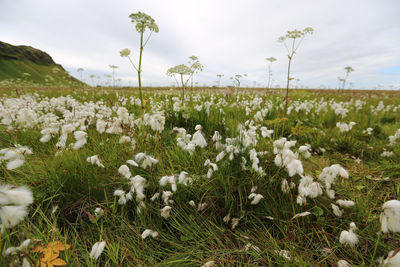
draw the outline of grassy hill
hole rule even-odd
[[[23,86],[71,86],[82,85],[82,82],[68,74],[62,66],[54,62],[50,55],[42,51],[29,46],[14,46],[0,41],[0,86],[14,86],[18,85]]]

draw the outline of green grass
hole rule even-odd
[[[47,85],[70,86],[76,84],[80,84],[81,82],[71,76],[59,65],[54,64],[50,65],[40,65],[28,60],[24,60],[6,59],[0,58],[0,79],[1,85],[18,86]]]
[[[350,103],[347,117],[343,119],[328,107],[318,113],[316,103],[328,98],[337,101],[349,101],[348,91],[340,95],[324,91],[307,92],[303,90],[291,92],[292,103],[314,103],[310,112],[292,110],[286,121],[282,119],[281,98],[278,93],[256,95],[252,93],[235,94],[229,99],[222,94],[212,94],[207,90],[196,100],[197,92],[188,93],[186,108],[180,112],[173,111],[172,97],[181,95],[179,91],[172,94],[148,90],[144,97],[149,100],[146,109],[147,113],[160,102],[166,119],[164,132],[157,134],[148,127],[126,128],[124,132],[136,140],[135,150],[128,144],[119,144],[120,135],[97,133],[95,123],[88,122],[88,142],[82,149],[65,151],[61,156],[55,157],[58,135],[47,143],[40,143],[39,128],[7,130],[5,126],[0,126],[0,149],[18,144],[30,146],[35,154],[26,156],[26,163],[19,169],[10,171],[0,164],[0,180],[5,183],[30,186],[36,198],[25,221],[0,236],[0,254],[9,246],[17,246],[28,237],[36,244],[46,244],[53,240],[60,240],[71,245],[71,250],[59,255],[71,266],[200,266],[208,261],[215,261],[216,266],[334,266],[338,260],[345,259],[353,265],[374,266],[377,258],[400,246],[397,234],[384,235],[378,240],[380,206],[387,200],[399,198],[400,188],[398,184],[399,174],[400,146],[388,147],[388,136],[393,135],[400,126],[400,112],[382,111],[372,115],[370,105],[377,106],[380,100],[386,105],[400,106],[398,95],[385,92],[353,93],[352,97],[367,102],[359,111]],[[350,199],[356,202],[356,206],[344,210],[344,217],[336,217],[331,210],[332,200],[324,194],[314,199],[309,199],[306,206],[296,205],[297,188],[285,195],[281,190],[281,180],[288,177],[287,172],[275,165],[272,142],[283,136],[297,141],[296,147],[308,143],[313,149],[312,158],[302,161],[306,173],[316,177],[326,165],[341,164],[350,174],[349,180],[338,178],[334,187],[337,199]],[[275,130],[272,139],[260,140],[255,150],[269,152],[258,158],[267,176],[261,176],[252,170],[248,154],[250,147],[240,152],[233,161],[223,160],[218,163],[219,170],[209,179],[205,178],[208,168],[202,165],[208,157],[213,163],[218,152],[211,139],[216,130],[224,137],[237,137],[239,125],[252,118],[258,109],[266,107],[266,101],[273,105],[258,124]],[[134,200],[121,207],[113,195],[115,188],[129,189],[127,181],[118,174],[118,168],[137,153],[145,151],[160,161],[150,169],[131,167],[132,175],[142,175],[147,181],[146,194],[146,209],[140,213],[136,212],[137,205]],[[135,91],[125,90],[38,90],[34,91],[26,89],[25,93],[39,92],[41,99],[69,94],[81,103],[101,100],[110,108],[122,105],[115,93],[127,98],[138,95]],[[170,218],[162,219],[159,211],[164,205],[160,199],[152,202],[148,199],[156,192],[170,189],[170,185],[162,189],[157,181],[164,175],[179,174],[184,169],[194,179],[191,186],[178,185]],[[197,148],[192,155],[178,147],[173,127],[183,127],[192,135],[196,124],[202,124],[208,145],[205,149]],[[348,229],[352,220],[357,224],[360,243],[354,250],[339,244],[340,231]],[[101,240],[107,241],[106,248],[98,261],[88,259],[92,245]],[[251,205],[248,196],[253,185],[259,186],[257,191],[265,197],[258,205]],[[336,122],[357,122],[351,132],[339,133]],[[86,162],[86,157],[98,154],[106,168],[101,169]],[[228,214],[241,220],[234,230],[222,220]],[[141,233],[148,228],[158,232],[159,238],[142,240]],[[136,120],[142,112],[139,107],[127,101],[126,107]],[[263,104],[246,115],[246,105],[252,108],[251,100],[260,97]],[[98,220],[90,219],[96,207],[102,207],[106,214]],[[206,108],[196,111],[195,106],[211,100],[215,96],[208,116]],[[209,204],[202,212],[189,205],[189,200]],[[309,210],[313,215],[292,220],[292,215]],[[383,147],[395,153],[392,158],[381,158]],[[290,251],[291,261],[279,255],[280,250]],[[240,167],[242,155],[249,163],[245,171]],[[4,92],[2,100],[16,96],[15,92]],[[370,136],[362,133],[368,127],[374,128],[374,134]],[[248,242],[260,249],[243,250]],[[219,107],[215,104],[222,97],[227,103]],[[297,184],[301,178],[297,175],[289,179]],[[12,259],[0,257],[0,266]],[[38,260],[38,253],[28,253],[32,259]],[[71,133],[67,144],[74,141]],[[318,148],[323,148],[327,151],[322,154]],[[389,177],[388,181],[375,179]]]

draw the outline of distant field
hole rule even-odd
[[[214,262],[214,266],[335,266],[340,259],[358,266],[378,266],[377,259],[400,247],[399,234],[379,234],[381,206],[387,200],[400,198],[400,91],[344,90],[290,90],[288,114],[284,116],[283,90],[273,89],[195,88],[186,92],[185,99],[181,99],[180,89],[166,88],[145,88],[143,111],[135,88],[29,88],[19,87],[0,88],[0,183],[29,187],[35,198],[25,219],[16,226],[6,229],[0,236],[0,253],[4,254],[7,248],[20,245],[25,239],[31,239],[30,246],[22,252],[0,258],[0,266],[5,266],[16,259],[24,257],[32,264],[49,263],[37,246],[45,247],[52,241],[61,241],[65,248],[55,254],[69,266],[200,266]],[[341,232],[348,229],[351,222],[356,224],[359,241],[353,249],[339,242]],[[18,151],[17,144],[28,147],[32,153],[21,153],[24,163],[16,168],[10,168],[12,159],[6,157],[4,149],[11,148]],[[106,241],[104,251],[97,260],[90,258],[91,246],[100,241]],[[345,205],[341,200],[354,200],[354,205]]]

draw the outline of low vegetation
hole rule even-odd
[[[90,88],[75,90],[25,89],[17,92],[6,89],[0,91],[0,183],[12,185],[25,195],[24,203],[1,199],[15,189],[7,187],[0,188],[0,216],[3,224],[0,245],[0,266],[15,262],[45,266],[222,266],[319,266],[378,265],[392,251],[400,247],[398,236],[390,226],[381,226],[379,218],[385,201],[399,198],[400,156],[400,100],[398,92],[366,92],[348,91],[338,94],[334,91],[292,91],[289,99],[282,100],[287,91],[238,89],[226,95],[224,90],[186,90],[183,101],[179,90],[144,90],[142,100],[137,92],[128,90]],[[11,226],[5,210],[7,204],[29,212],[15,218]]]

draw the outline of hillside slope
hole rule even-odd
[[[15,85],[28,86],[40,86],[44,85],[51,86],[69,86],[82,85],[83,83],[70,75],[69,75],[61,65],[55,63],[49,54],[35,48],[28,46],[16,46],[0,41],[0,86],[11,86]]]

